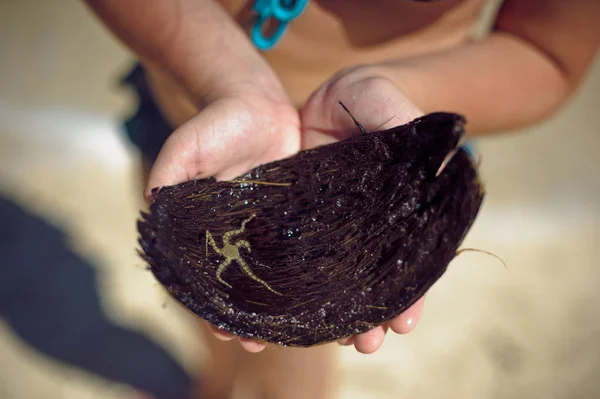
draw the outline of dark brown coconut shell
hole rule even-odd
[[[467,153],[457,147],[464,133],[462,116],[448,113],[432,113],[408,124],[383,131],[359,135],[343,141],[301,152],[290,158],[260,166],[233,181],[195,180],[154,191],[150,214],[144,214],[138,225],[143,255],[157,279],[176,299],[201,318],[236,335],[287,346],[310,346],[336,340],[366,331],[399,315],[424,294],[443,274],[477,215],[484,194],[476,169]],[[440,165],[453,151],[457,151],[440,175],[435,177]],[[217,268],[229,259],[229,264],[217,280]],[[224,240],[224,233],[236,230],[236,234]]]

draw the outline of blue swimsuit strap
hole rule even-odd
[[[251,34],[251,38],[256,47],[260,50],[266,51],[274,47],[279,41],[285,32],[290,21],[299,17],[307,6],[309,0],[256,0],[253,9],[258,15],[257,20],[252,28]],[[265,37],[263,31],[266,23],[275,19],[277,27],[274,33],[269,37]]]

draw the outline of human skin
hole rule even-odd
[[[380,0],[367,3],[360,0],[324,0],[311,3],[301,18],[293,23],[278,47],[262,55],[251,44],[245,31],[248,1],[176,0],[85,0],[109,28],[138,56],[150,73],[150,81],[162,111],[175,128],[148,175],[146,197],[152,188],[210,176],[226,180],[263,163],[283,158],[303,149],[338,140],[358,131],[336,102],[343,101],[367,130],[397,126],[430,111],[454,111],[466,116],[469,135],[482,135],[521,128],[539,122],[556,112],[578,87],[594,57],[600,39],[599,2],[586,0],[505,0],[491,35],[480,41],[469,41],[468,32],[482,0],[451,0],[421,5],[407,0]],[[363,353],[372,353],[380,347],[388,330],[404,334],[416,326],[423,304],[423,299],[390,323],[344,341]],[[240,340],[247,352],[260,352],[265,346],[251,340]],[[211,329],[220,340],[233,340],[231,335]]]

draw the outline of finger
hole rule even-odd
[[[253,353],[257,353],[262,351],[267,346],[263,343],[259,342],[246,338],[240,338],[240,342],[243,348],[247,351]]]
[[[368,354],[372,353],[376,351],[380,348],[384,341],[385,336],[387,331],[387,326],[379,326],[369,331],[361,334],[354,337],[354,345],[357,351],[364,354]]]
[[[302,110],[302,118],[304,134],[303,148],[308,148],[329,143],[347,138],[360,132],[353,119],[338,102],[343,103],[367,132],[386,129],[403,124],[423,115],[422,111],[417,108],[394,83],[382,76],[366,75],[362,73],[350,73],[339,77],[335,77],[313,93],[306,103]]]
[[[257,353],[261,351],[265,348],[265,344],[258,342],[245,338],[240,338],[240,342],[243,348],[248,351],[252,353]],[[209,324],[209,328],[210,330],[216,338],[222,341],[230,341],[237,337],[236,336],[226,331],[222,330],[215,326]]]
[[[353,344],[354,342],[354,337],[348,337],[337,341],[340,346],[349,346]]]
[[[353,83],[342,89],[334,96],[329,96],[324,99],[331,110],[331,128],[343,131],[348,131],[355,135],[360,133],[355,124],[354,120],[338,102],[342,101],[354,117],[368,132],[386,129],[403,124],[423,115],[422,111],[417,108],[392,82],[380,77],[372,77]]]
[[[218,339],[222,341],[230,341],[234,339],[235,337],[236,336],[231,333],[223,330],[213,325],[209,324],[209,329],[214,336]]]
[[[400,315],[389,322],[390,328],[395,332],[399,334],[405,334],[411,332],[416,326],[419,320],[424,304],[425,300],[425,296],[423,296],[409,308],[404,312]]]

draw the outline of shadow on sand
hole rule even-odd
[[[59,361],[116,382],[127,384],[161,399],[186,398],[192,381],[185,371],[166,350],[143,335],[112,324],[105,316],[100,306],[95,270],[92,266],[68,248],[65,235],[42,219],[29,213],[11,201],[0,198],[0,315],[20,338],[38,351]]]

